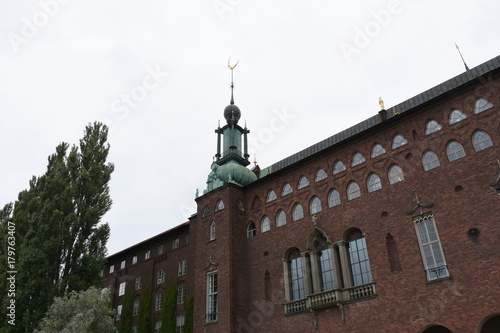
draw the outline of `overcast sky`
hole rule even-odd
[[[103,121],[111,127],[109,160],[116,168],[110,184],[113,207],[103,220],[111,225],[111,237],[108,243],[109,255],[184,222],[196,209],[194,197],[197,188],[203,191],[216,146],[215,127],[230,99],[228,59],[240,62],[234,71],[235,99],[251,132],[249,136],[251,159],[255,153],[259,166],[265,167],[376,114],[379,110],[378,97],[383,97],[386,109],[465,71],[454,42],[458,44],[467,63],[472,68],[500,54],[500,1],[296,1],[200,0],[196,1],[62,0],[2,0],[0,4],[0,205],[16,200],[19,192],[27,187],[30,177],[45,173],[48,158],[59,142],[78,143],[88,122]]]

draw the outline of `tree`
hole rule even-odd
[[[66,295],[70,292],[85,290],[92,286],[100,286],[106,251],[106,245],[110,231],[107,223],[100,223],[102,217],[111,207],[111,200],[108,185],[114,166],[106,161],[109,150],[107,139],[108,130],[106,126],[97,122],[87,126],[79,145],[71,147],[66,143],[58,144],[55,153],[49,156],[47,170],[43,176],[31,178],[29,188],[20,192],[11,216],[2,218],[2,229],[8,221],[16,225],[16,268],[17,272],[16,309],[16,325],[0,326],[0,332],[32,332],[38,325],[54,298]],[[4,279],[0,281],[3,292],[6,289]],[[2,313],[5,313],[5,300],[2,306]],[[5,251],[4,245],[0,251]],[[0,325],[6,325],[3,320]]]
[[[164,292],[163,304],[162,309],[162,325],[159,333],[176,333],[176,321],[177,299],[177,290],[178,280],[174,280],[169,283],[167,288]]]
[[[85,291],[77,292],[74,291],[63,297],[56,297],[46,314],[40,326],[40,330],[36,333],[113,333],[116,329],[113,322],[113,312],[110,307],[109,289],[104,289],[102,292],[94,286]]]
[[[151,293],[151,284],[145,287],[141,295],[139,311],[138,322],[138,333],[149,333],[153,330],[151,328],[150,315]]]

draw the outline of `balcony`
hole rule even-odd
[[[366,284],[356,286],[343,289],[338,289],[330,290],[308,295],[304,299],[296,300],[284,303],[285,315],[292,315],[310,311],[339,305],[340,304],[348,303],[376,297],[376,293],[375,282],[371,282]]]

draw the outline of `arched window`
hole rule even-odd
[[[475,151],[479,151],[487,148],[493,146],[493,144],[489,135],[485,132],[481,130],[478,130],[474,132],[472,137],[472,141]]]
[[[380,144],[375,144],[372,148],[371,154],[371,158],[373,158],[377,157],[386,153],[386,151],[382,145]]]
[[[442,129],[442,125],[440,124],[435,120],[429,120],[426,125],[425,134],[428,135],[432,133],[436,132]]]
[[[302,219],[304,217],[304,213],[303,208],[300,204],[296,204],[293,208],[292,213],[292,220],[295,221]]]
[[[348,200],[352,200],[361,196],[360,188],[358,184],[356,182],[352,181],[348,184],[347,191]]]
[[[206,205],[203,210],[202,217],[205,217],[210,215],[211,213],[210,209],[208,205]]]
[[[264,233],[270,231],[271,226],[270,223],[270,219],[266,216],[264,216],[261,221],[261,232]]]
[[[357,152],[353,155],[351,166],[355,166],[361,164],[365,162],[365,159],[361,153]]]
[[[329,194],[328,199],[328,204],[330,208],[335,206],[340,205],[341,201],[339,192],[337,190],[333,189],[332,189]]]
[[[214,221],[212,221],[210,225],[210,241],[215,240],[216,236],[216,225]]]
[[[305,295],[304,276],[302,259],[299,250],[295,249],[288,254],[287,263],[287,270],[289,294],[290,301],[304,299]]]
[[[390,184],[394,184],[403,180],[404,180],[404,177],[402,169],[396,164],[394,164],[390,166],[388,174],[389,182]]]
[[[290,184],[289,183],[285,183],[282,190],[282,196],[288,195],[289,194],[293,192],[293,190]]]
[[[350,232],[347,237],[347,244],[349,252],[349,262],[351,270],[352,278],[352,282],[354,286],[372,282],[371,272],[366,244],[365,239],[363,235],[360,230],[356,229],[356,230]]]
[[[215,212],[219,211],[225,208],[225,206],[222,200],[219,200],[216,205]]]
[[[254,222],[250,222],[247,227],[247,238],[250,238],[256,236],[256,227]]]
[[[452,333],[452,331],[445,327],[440,325],[434,325],[430,327],[429,327],[422,332],[423,333]]]
[[[447,146],[446,149],[447,155],[450,162],[461,158],[466,156],[465,152],[462,145],[459,142],[455,141],[450,141]]]
[[[320,169],[322,168],[318,169],[316,173],[315,182],[317,182],[327,178],[327,176],[326,172],[322,169]]]
[[[270,202],[277,199],[277,197],[276,193],[272,190],[271,189],[268,193],[266,198],[266,202]]]
[[[484,98],[480,98],[476,100],[474,106],[474,113],[477,114],[487,110],[493,107],[493,105],[491,102]]]
[[[334,167],[333,174],[336,174],[346,170],[346,168],[344,164],[339,160],[334,164]]]
[[[428,150],[426,151],[425,151],[422,157],[422,164],[425,171],[428,171],[432,169],[436,168],[440,166],[440,163],[438,157],[433,151],[429,150]]]
[[[408,143],[406,139],[400,134],[398,134],[394,136],[392,144],[392,149],[395,149],[407,144]]]
[[[381,181],[379,177],[379,176],[374,173],[373,173],[369,175],[367,182],[368,192],[373,192],[381,189],[382,188]]]
[[[457,123],[467,118],[467,116],[461,111],[457,109],[455,109],[450,113],[449,122],[450,125]]]
[[[284,211],[282,210],[280,210],[277,215],[276,218],[276,223],[277,227],[284,226],[282,225],[286,225],[286,215]]]
[[[315,196],[316,197],[313,197],[310,203],[310,213],[313,214],[320,212],[322,210],[321,203],[320,199],[319,198]]]
[[[305,187],[309,186],[309,182],[306,177],[302,176],[299,180],[298,187],[298,189],[301,189]]]
[[[244,212],[245,211],[244,208],[242,201],[239,199],[237,201],[237,206],[239,210]]]

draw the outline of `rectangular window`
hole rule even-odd
[[[177,304],[183,304],[185,303],[186,293],[186,286],[184,285],[180,286],[179,286],[177,290]]]
[[[140,301],[139,299],[135,299],[133,305],[133,316],[137,316],[139,313],[139,305]]]
[[[132,260],[132,264],[136,264],[138,260],[137,254],[136,256],[133,256]]]
[[[142,275],[138,276],[136,276],[135,281],[135,290],[138,290],[142,288]]]
[[[155,324],[154,333],[159,333],[160,331],[161,326],[162,322],[160,321],[156,321]]]
[[[181,315],[177,315],[176,320],[176,333],[180,333],[184,332],[185,321],[185,317],[182,313]]]
[[[124,269],[126,264],[126,260],[122,260],[124,261],[121,261],[120,269]]]
[[[109,268],[109,272],[110,274],[114,272],[114,265],[111,265]]]
[[[187,272],[187,259],[182,259],[184,260],[179,261],[178,268],[178,275],[181,276],[186,274]]]
[[[138,327],[139,326],[136,325],[132,326],[132,333],[138,333]]]
[[[158,254],[163,254],[164,252],[164,246],[163,244],[159,246],[158,249]]]
[[[290,290],[290,294],[291,300],[297,300],[305,298],[305,292],[303,270],[302,259],[299,255],[297,258],[291,259],[288,263],[289,272]]]
[[[161,283],[165,282],[165,269],[161,268],[163,269],[159,269],[157,273],[157,284],[161,284]]]
[[[430,281],[441,278],[448,277],[449,275],[436,227],[433,214],[431,213],[427,213],[413,218],[422,256],[427,277],[427,280]]]
[[[150,257],[150,250],[147,250],[145,253],[145,260],[149,259]]]
[[[126,282],[121,282],[123,283],[120,283],[119,287],[119,291],[118,296],[121,296],[125,294]]]
[[[172,246],[173,249],[175,249],[179,247],[179,238],[175,238],[173,241]]]
[[[122,305],[118,305],[117,307],[117,311],[116,320],[119,321],[121,316],[122,309]]]
[[[208,273],[207,278],[207,307],[206,322],[213,322],[217,321],[218,305],[218,301],[217,297],[218,293],[218,280],[217,271]]]
[[[155,299],[155,310],[158,311],[162,309],[163,297],[163,293],[157,293]]]

